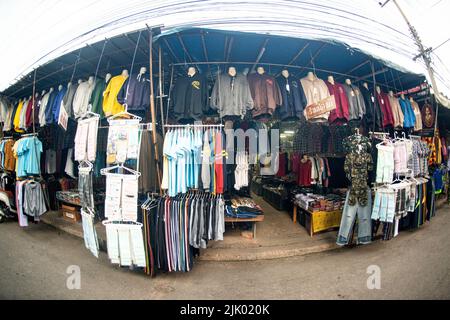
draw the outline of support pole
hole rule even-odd
[[[153,31],[147,26],[149,33],[149,57],[150,63],[149,67],[150,79],[150,106],[152,126],[152,137],[154,148],[154,158],[156,166],[157,175],[159,188],[160,190],[160,194],[162,194],[161,185],[161,174],[159,164],[158,154],[159,154],[158,150],[156,132],[156,123],[155,104],[154,97],[153,74]]]
[[[159,100],[160,108],[161,124],[163,137],[165,136],[164,119],[163,100],[163,93],[162,86],[163,82],[162,81],[162,53],[161,46],[158,47],[159,63],[159,79],[158,77],[159,85]]]

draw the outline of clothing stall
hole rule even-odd
[[[32,95],[0,96],[0,119],[3,135],[0,145],[1,186],[14,194],[19,225],[26,228],[31,220],[37,223],[46,212],[60,209],[61,215],[82,228],[85,247],[98,259],[101,248],[97,228],[106,230],[106,250],[111,264],[142,269],[149,277],[161,272],[188,272],[194,267],[196,258],[213,243],[226,240],[228,234],[252,230],[252,244],[258,243],[255,226],[265,224],[268,218],[283,219],[290,214],[300,237],[335,231],[338,245],[367,244],[377,239],[391,240],[404,230],[417,229],[436,215],[436,199],[448,192],[448,167],[447,130],[437,125],[438,107],[427,87],[423,94],[409,94],[386,76],[403,75],[406,87],[424,79],[395,70],[361,52],[349,54],[343,45],[329,45],[326,59],[318,56],[324,46],[318,41],[221,32],[204,33],[190,30],[153,39],[153,31],[149,29],[117,38],[117,46],[133,44],[122,55],[109,52],[110,40],[97,44],[88,63],[79,58],[69,67],[70,75],[61,75],[57,82],[33,81]],[[387,69],[383,74],[374,71],[379,65]],[[279,54],[282,42],[286,51]],[[311,54],[302,56],[307,47]]]

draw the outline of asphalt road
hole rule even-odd
[[[346,248],[324,253],[286,259],[248,262],[198,262],[192,272],[184,274],[161,274],[154,278],[149,278],[140,272],[122,268],[110,264],[106,254],[102,252],[98,260],[86,250],[81,240],[58,231],[44,224],[34,225],[26,229],[20,229],[15,221],[0,225],[0,298],[5,299],[193,299],[450,299],[450,211],[447,207],[438,211],[438,216],[429,224],[414,232],[404,232],[393,240],[350,249]],[[70,265],[80,266],[80,289],[69,290],[66,283],[69,276],[66,272]],[[380,284],[380,289],[368,289],[368,266],[379,266],[380,281],[370,282]]]

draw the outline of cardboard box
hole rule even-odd
[[[63,218],[68,221],[76,223],[81,220],[81,215],[78,208],[77,207],[69,206],[64,204],[61,206],[61,210]]]

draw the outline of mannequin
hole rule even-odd
[[[40,95],[36,92],[35,95],[36,98]]]
[[[415,101],[414,100],[413,97],[410,97],[409,99],[411,103]]]
[[[188,72],[189,73],[187,73],[189,77],[193,77],[196,73],[196,71],[195,67],[189,67]]]
[[[345,82],[346,84],[350,86],[352,84],[350,79],[346,79]]]
[[[367,90],[369,90],[368,85],[368,83],[366,82],[364,82],[363,85]]]
[[[287,79],[289,76],[289,71],[286,69],[284,69],[281,74]]]
[[[109,73],[107,73],[105,77],[105,82],[107,82],[111,79],[112,75]]]
[[[405,96],[402,92],[401,97],[403,99],[405,99]]]
[[[307,77],[308,80],[313,81],[315,80],[315,76],[313,72],[308,72]]]
[[[393,91],[389,90],[391,91],[388,92],[390,97],[394,97]]]
[[[46,92],[46,90],[43,90],[41,94],[41,96],[45,96],[44,95]]]
[[[94,77],[92,76],[90,76],[88,80],[88,83],[91,85],[93,85],[94,81]]]
[[[379,95],[381,92],[381,88],[378,86],[376,86],[376,91]]]
[[[63,87],[64,86],[60,85],[58,87],[58,91],[61,91]]]
[[[78,79],[78,84],[81,84],[83,82],[82,79]]]
[[[129,74],[127,69],[124,69],[121,74],[122,76],[127,77],[128,77]]]
[[[242,73],[243,75],[247,76],[249,72],[249,68],[247,67],[245,68],[244,69]]]
[[[263,67],[258,67],[257,69],[257,73],[261,75],[262,75],[266,72],[265,71]]]
[[[146,69],[147,71],[146,67],[141,67],[139,73],[137,77],[137,80],[140,81],[145,73],[146,73]]]
[[[31,100],[32,99],[32,95],[31,94],[28,100]]]
[[[49,93],[52,93],[54,89],[53,88],[52,86],[49,90]]]
[[[70,87],[72,83],[70,82],[68,82],[67,87],[67,88],[71,88]]]
[[[332,84],[333,86],[335,84],[333,76],[329,75],[331,76],[328,76],[328,82]]]
[[[231,77],[235,77],[237,73],[236,68],[234,67],[229,67],[228,69],[228,73]]]

